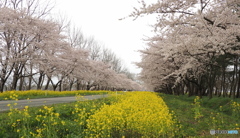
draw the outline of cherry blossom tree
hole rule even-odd
[[[120,59],[111,51],[102,47],[94,38],[86,38],[79,29],[68,27],[69,22],[59,21],[47,17],[52,8],[50,2],[45,2],[38,0],[4,0],[0,2],[0,91],[9,90],[25,90],[36,89],[73,90],[75,85],[77,90],[84,89],[88,89],[123,90],[127,90],[140,89],[140,86],[132,80],[128,79],[127,76],[119,73],[131,74],[123,67]]]
[[[78,48],[86,50],[89,52],[89,64],[84,68],[88,68],[85,74],[89,75],[84,77],[85,76],[80,75],[81,77],[77,80],[81,80],[82,81],[77,81],[77,89],[80,89],[80,87],[87,89],[93,88],[96,89],[112,89],[117,85],[111,85],[113,84],[111,83],[116,81],[108,82],[108,80],[109,80],[119,73],[123,73],[128,76],[127,77],[132,79],[132,82],[134,79],[132,73],[129,72],[123,65],[120,58],[117,57],[115,53],[110,50],[110,49],[106,48],[98,42],[92,37],[86,38],[83,34],[80,29],[79,30],[75,27],[71,28],[68,28],[68,41],[73,48]]]
[[[142,15],[147,14],[157,14],[157,22],[153,25],[156,35],[149,39],[148,48],[142,51],[143,55],[142,62],[138,63],[138,66],[142,68],[141,77],[142,79],[149,88],[158,91],[162,91],[179,94],[185,91],[190,95],[207,95],[211,98],[213,94],[226,94],[227,91],[223,92],[223,86],[217,87],[217,80],[222,79],[222,85],[227,82],[221,77],[216,77],[220,75],[226,74],[226,67],[230,65],[234,66],[234,75],[230,76],[230,80],[233,84],[230,90],[232,97],[239,96],[239,87],[237,88],[239,73],[238,62],[235,60],[239,59],[240,29],[240,2],[236,0],[218,0],[214,1],[208,0],[183,0],[179,1],[171,0],[161,0],[149,5],[142,1],[142,5],[141,8],[135,8],[135,11],[129,16],[137,18]],[[226,61],[230,57],[230,61],[236,61],[232,64],[222,65],[222,61]],[[217,70],[222,67],[222,73]]]
[[[14,10],[19,12],[24,12],[26,15],[37,18],[41,18],[47,16],[53,8],[54,6],[53,2],[48,0],[1,0],[0,3],[0,7],[2,8],[6,8],[6,7]]]
[[[1,20],[1,65],[2,63],[1,70],[2,70],[1,75],[1,92],[3,89],[4,84],[11,74],[13,78],[12,87],[11,89],[15,89],[19,78],[24,77],[23,71],[29,64],[34,62],[38,59],[37,61],[41,60],[43,53],[47,55],[54,51],[54,47],[57,45],[65,45],[61,40],[63,37],[59,35],[59,31],[56,24],[42,19],[33,18],[25,13],[24,11],[20,12],[7,8],[1,8],[0,16]]]

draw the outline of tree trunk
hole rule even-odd
[[[214,71],[213,65],[210,65],[210,71],[208,85],[209,83],[209,88],[208,89],[209,91],[208,96],[209,94],[209,98],[210,100],[213,96],[213,94],[216,78],[216,70]]]
[[[11,90],[16,90],[17,88],[17,84],[19,77],[18,79],[18,75],[16,71],[15,71],[13,76],[12,87],[11,85]]]
[[[56,91],[57,85],[52,84],[54,85],[52,85],[54,91]]]
[[[237,64],[238,60],[237,59],[239,58],[235,58],[234,71],[233,77],[236,79],[233,80],[233,84],[232,95],[233,100],[236,96],[236,92],[237,80],[237,73],[238,75],[237,68]]]
[[[76,87],[77,90],[80,90],[81,84],[78,80],[77,82]]]
[[[44,72],[42,71],[40,71],[40,74],[37,85],[37,90],[40,90],[41,89],[41,85],[43,80]]]
[[[235,79],[233,93],[233,98],[236,98],[236,92],[238,81],[239,80],[238,77],[238,59],[236,56],[234,67],[234,75],[236,78]]]
[[[0,85],[0,92],[2,93],[4,90],[4,86],[6,81],[2,79],[1,78]]]
[[[51,80],[49,76],[46,84],[45,89],[46,90],[48,90],[49,85]]]
[[[28,86],[27,90],[31,90],[32,82],[33,76],[31,75],[29,75],[28,80]],[[30,67],[30,74],[33,74],[33,68],[31,64]]]
[[[32,82],[32,76],[29,76],[28,79],[29,83],[28,81],[28,88],[26,89],[31,90]]]
[[[237,93],[236,98],[240,98],[240,70],[239,68],[238,75],[238,82]]]
[[[233,84],[234,80],[234,75],[233,74],[232,78],[233,76],[232,81],[230,76],[229,79],[230,85],[229,83],[230,90],[230,94],[228,95],[230,99],[232,95]]]
[[[222,79],[222,88],[221,92],[223,93],[223,97],[226,97],[227,96],[227,92],[225,86],[226,88],[225,82],[226,84],[226,72],[224,66],[223,68],[222,72],[223,70]]]
[[[21,77],[20,80],[19,87],[19,91],[22,91],[23,89],[24,77]]]
[[[62,81],[60,81],[58,87],[59,85],[59,90],[61,93],[62,89]],[[56,85],[57,85],[57,84],[56,83]]]
[[[90,90],[91,87],[89,82],[88,81],[86,88],[88,90]]]
[[[240,68],[238,71],[238,82],[237,91],[236,98],[240,98]]]
[[[69,87],[69,91],[73,90],[72,89],[72,87],[74,83],[74,81],[70,81]]]

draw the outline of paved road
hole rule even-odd
[[[36,106],[49,105],[60,103],[66,103],[73,102],[77,101],[76,97],[74,96],[70,97],[63,97],[47,98],[35,99],[25,100],[21,100],[15,101],[11,100],[7,101],[0,101],[0,112],[7,111],[9,110],[9,106],[6,105],[13,103],[17,103],[17,105],[13,107],[16,108],[20,109],[25,107],[26,106],[32,107]],[[109,95],[91,95],[87,96],[84,96],[77,100],[82,100],[80,101],[87,100],[99,99],[100,98],[106,97]]]

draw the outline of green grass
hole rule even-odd
[[[37,90],[30,90],[28,91],[9,91],[1,93],[0,94],[0,101],[3,100],[10,100],[19,99],[17,100],[26,99],[31,99],[46,98],[59,97],[74,96],[79,95],[83,96],[88,95],[93,95],[110,94],[114,94],[117,92],[109,91],[89,91],[85,90],[73,91],[59,91]],[[116,93],[124,93],[120,91],[119,91]],[[17,94],[17,98],[16,96]]]
[[[15,112],[13,104],[12,106],[12,110],[9,112],[0,113],[0,138],[17,138],[22,136],[26,137],[35,138],[38,130],[44,129],[41,133],[41,137],[51,138],[54,137],[70,137],[68,138],[83,137],[84,135],[84,130],[86,127],[86,121],[89,116],[93,114],[98,110],[105,104],[111,104],[118,100],[114,97],[110,97],[104,98],[94,100],[86,101],[79,101],[71,103],[60,104],[56,104],[51,106],[32,107],[27,109],[20,109]],[[35,118],[39,118],[39,120]],[[35,133],[31,135],[31,133]],[[59,114],[59,116],[56,115]]]
[[[233,116],[233,112],[231,107],[232,99],[228,98],[223,98],[215,97],[211,99],[206,98],[208,97],[203,97],[203,98],[199,100],[200,104],[200,107],[197,107],[195,103],[193,105],[195,97],[190,97],[183,95],[179,96],[160,94],[160,95],[164,100],[170,109],[170,110],[174,111],[175,115],[175,118],[178,122],[181,127],[177,126],[178,127],[178,131],[176,134],[177,137],[213,137],[210,133],[211,128],[212,129],[217,130],[237,130],[235,129],[240,127],[235,124],[240,125],[239,113],[237,116]],[[219,134],[215,136],[224,137],[240,137],[240,135],[234,135],[226,134],[228,135],[223,134]],[[195,116],[196,111],[198,111],[202,114],[196,119],[194,118]],[[234,101],[239,103],[240,99],[235,99]],[[220,106],[222,106],[221,110]],[[239,106],[238,109],[239,111]]]
[[[37,131],[41,131],[41,136],[48,138],[57,137],[72,138],[85,136],[84,131],[87,127],[87,123],[86,121],[90,116],[94,114],[105,104],[110,105],[113,103],[118,101],[117,97],[111,97],[88,101],[79,101],[71,103],[59,104],[48,106],[34,107],[16,110],[15,112],[13,103],[11,107],[11,111],[0,113],[0,138],[17,138],[23,136],[33,138],[37,137]],[[177,123],[175,130],[175,137],[214,137],[208,132],[212,129],[217,130],[235,130],[240,127],[240,104],[236,106],[232,106],[232,102],[240,103],[240,99],[236,99],[216,97],[209,99],[206,96],[199,100],[194,97],[189,97],[184,95],[180,96],[169,95],[163,94],[159,94],[164,100],[170,110],[174,112],[174,119]],[[218,134],[217,137],[240,137],[240,135]]]

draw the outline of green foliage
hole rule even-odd
[[[154,124],[157,126],[161,123],[157,122],[157,119],[166,117],[165,112],[172,116],[172,119],[166,118],[162,123],[166,123],[166,120],[175,122],[171,126],[171,131],[167,131],[167,134],[159,135],[161,137],[212,137],[209,132],[211,129],[218,130],[240,130],[240,105],[239,99],[221,98],[213,97],[211,100],[204,96],[201,100],[199,97],[176,96],[170,95],[160,94],[163,100],[159,98],[154,99],[153,97],[142,95],[140,101],[138,97],[141,95],[136,95],[136,97],[126,98],[122,95],[116,96],[89,101],[80,101],[82,97],[78,96],[79,101],[71,103],[63,104],[58,104],[50,106],[32,107],[25,106],[25,109],[15,109],[16,103],[9,104],[10,111],[6,112],[0,114],[0,137],[6,138],[31,137],[29,138],[44,137],[66,137],[70,138],[91,136],[91,134],[97,136],[98,126],[108,127],[113,126],[110,133],[111,137],[118,137],[122,136],[137,137],[145,136],[151,134],[154,138],[153,132],[160,127],[150,127]],[[125,120],[123,124],[129,127],[113,125]],[[159,110],[163,111],[160,115],[154,113]],[[233,135],[219,135],[219,137],[228,137]],[[110,125],[100,121],[102,120],[109,121]],[[12,99],[17,99],[18,95],[12,95]],[[119,127],[124,128],[129,128],[127,129],[115,129]],[[90,129],[92,132],[85,133]],[[146,128],[139,126],[150,126]],[[157,105],[161,105],[163,107],[155,106]],[[234,135],[234,136],[239,137],[240,135]],[[167,103],[165,104],[157,104],[159,103]],[[166,112],[162,110],[166,108]],[[115,123],[111,123],[111,119]],[[120,117],[124,118],[122,121]],[[97,122],[96,125],[93,123]]]
[[[8,91],[1,93],[0,94],[0,100],[6,100],[13,99],[13,97],[17,95],[17,97],[15,98],[22,99],[29,99],[27,98],[33,99],[42,98],[59,97],[72,96],[79,95],[83,95],[81,96],[88,95],[93,95],[110,94],[114,94],[117,92],[101,90],[97,91],[80,90],[74,91],[58,91],[40,90],[29,90],[27,91]],[[116,93],[124,93],[120,91]]]
[[[234,99],[235,105],[234,103],[234,108],[230,106],[232,102],[233,103],[231,98],[224,98],[214,97],[210,100],[207,96],[200,99],[197,97],[179,96],[160,94],[168,106],[170,110],[172,110],[175,114],[175,118],[178,122],[178,126],[176,126],[176,130],[179,132],[175,135],[178,137],[212,137],[209,132],[211,129],[218,130],[238,130],[238,132],[240,128],[239,126],[240,122],[239,118],[240,114],[237,113],[237,109],[239,106],[239,99]],[[219,135],[221,134],[215,136],[224,137],[231,136],[233,135]],[[239,137],[239,134],[233,136]]]
[[[199,121],[200,118],[203,117],[201,109],[201,104],[200,106],[201,102],[201,100],[197,95],[195,99],[194,98],[194,103],[192,104],[193,106],[192,111],[193,109],[194,115],[194,119]]]
[[[238,119],[240,119],[240,103],[233,101],[232,100],[230,105],[231,105],[232,116]]]
[[[6,138],[11,137],[11,138],[26,137],[34,138],[39,137],[51,138],[54,137],[82,137],[84,133],[83,132],[86,127],[86,121],[90,115],[94,114],[102,105],[106,102],[110,104],[116,102],[116,98],[108,97],[110,98],[104,98],[95,100],[87,101],[79,101],[72,103],[62,104],[58,104],[50,106],[33,107],[29,108],[27,105],[23,110],[19,110],[14,107],[16,103],[9,104],[10,112],[0,113],[0,124],[1,122],[0,131],[0,137]]]

